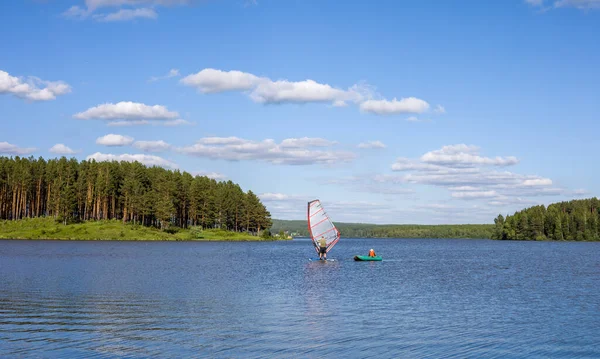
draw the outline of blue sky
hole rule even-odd
[[[213,0],[28,0],[0,3],[0,119],[0,155],[69,156],[102,160],[134,160],[233,181],[259,194],[275,218],[304,219],[307,201],[318,197],[334,220],[382,223],[490,223],[498,213],[510,213],[528,206],[597,195],[596,169],[600,80],[600,0],[408,1],[357,1]]]

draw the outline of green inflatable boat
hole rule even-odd
[[[355,255],[354,258],[355,261],[382,261],[382,257],[379,256],[371,257],[364,255]]]

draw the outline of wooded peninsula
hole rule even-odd
[[[595,196],[594,198],[550,204],[547,208],[543,205],[531,207],[504,217],[500,215],[496,218],[492,238],[502,240],[539,240],[596,241],[600,240],[600,202]]]
[[[61,239],[144,239],[149,236],[154,239],[230,239],[270,239],[271,214],[252,191],[245,192],[236,184],[231,181],[217,181],[204,176],[193,176],[186,172],[174,171],[155,166],[149,168],[138,162],[101,162],[63,158],[46,160],[42,158],[0,157],[0,238]],[[106,231],[94,230],[99,228],[113,228]],[[57,223],[70,228],[59,227]]]

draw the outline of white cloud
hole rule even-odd
[[[444,107],[440,105],[437,105],[435,109],[434,108],[434,113],[441,114],[447,113],[446,112],[446,111]]]
[[[97,15],[93,16],[97,21],[106,22],[125,21],[137,18],[155,19],[158,15],[153,9],[149,8],[139,8],[135,9],[121,9],[113,13]]]
[[[242,144],[246,142],[246,140],[236,137],[233,136],[229,137],[206,137],[199,140],[198,143],[210,145],[231,145]]]
[[[283,201],[287,200],[291,197],[290,196],[285,194],[279,193],[264,193],[259,195],[259,198],[263,201]]]
[[[161,152],[169,150],[171,147],[171,145],[161,140],[157,140],[159,141],[136,141],[133,145],[133,147],[137,148],[145,152]]]
[[[286,139],[281,142],[281,146],[287,148],[296,148],[317,147],[327,147],[336,144],[336,142],[320,138],[312,138],[304,137],[302,138],[294,138]]]
[[[528,179],[523,182],[523,185],[526,186],[548,186],[552,185],[553,181],[547,178],[540,178],[538,179]]]
[[[98,21],[123,21],[138,18],[143,18],[156,19],[157,15],[154,8],[158,6],[165,6],[182,5],[190,3],[193,0],[84,0],[85,7],[75,5],[71,7],[63,13],[64,17],[79,19],[83,19],[91,17]],[[106,8],[117,8],[116,12],[101,12]]]
[[[428,152],[416,160],[405,158],[398,158],[392,166],[392,170],[410,172],[400,177],[381,178],[383,182],[407,183],[411,184],[428,185],[445,188],[451,192],[451,197],[458,199],[481,199],[488,198],[497,203],[509,203],[510,198],[521,197],[553,196],[565,193],[564,189],[553,187],[552,179],[529,175],[522,175],[506,171],[500,172],[485,169],[489,166],[505,166],[517,163],[517,159],[513,157],[502,157],[490,158],[479,156],[479,146],[457,145],[444,146],[441,150]]]
[[[149,81],[152,82],[160,80],[167,79],[180,76],[180,73],[178,69],[172,69],[166,74],[168,75],[160,76],[152,76]]]
[[[17,155],[25,155],[30,154],[36,151],[36,148],[23,148],[16,146],[18,145],[11,144],[7,142],[0,142],[0,154]]]
[[[133,143],[134,139],[132,137],[119,135],[115,134],[110,134],[97,138],[96,143],[97,144],[107,146],[127,146]]]
[[[368,112],[380,115],[385,115],[409,113],[422,113],[428,110],[430,106],[426,101],[413,97],[398,99],[395,98],[391,100],[368,100],[360,104],[360,109],[365,112]]]
[[[359,95],[352,92],[334,88],[327,84],[321,84],[309,79],[297,82],[292,82],[285,80],[260,82],[249,96],[256,102],[270,104],[293,103],[326,102],[330,102],[336,105],[336,107],[342,107],[341,103],[349,100],[356,99]]]
[[[147,166],[157,166],[175,169],[179,167],[176,164],[170,161],[160,157],[152,155],[138,154],[122,154],[118,155],[112,154],[105,154],[98,152],[95,153],[86,157],[87,160],[95,160],[99,162],[106,161],[112,161],[139,162]]]
[[[468,199],[473,199],[488,198],[497,197],[498,193],[497,192],[493,190],[488,190],[490,191],[466,191],[454,192],[450,195],[455,198]]]
[[[229,91],[236,91],[245,92],[255,102],[265,104],[297,103],[295,104],[329,102],[335,107],[342,107],[347,106],[349,101],[360,105],[367,111],[374,112],[385,112],[386,108],[380,111],[379,107],[392,107],[388,110],[396,113],[411,112],[423,112],[430,107],[425,101],[414,98],[403,99],[399,101],[395,99],[391,101],[383,100],[372,100],[376,95],[372,87],[364,83],[355,84],[347,89],[342,89],[310,79],[299,81],[292,81],[284,79],[276,80],[240,71],[226,71],[210,68],[206,68],[194,74],[189,75],[180,80],[182,84],[197,88],[199,92],[207,94]]]
[[[252,74],[246,73],[239,71],[225,71],[209,68],[202,70],[198,73],[189,75],[179,81],[185,85],[195,87],[202,93],[213,93],[229,91],[240,91],[249,90],[257,85],[262,79]]]
[[[438,171],[441,169],[440,166],[414,161],[410,159],[400,157],[402,158],[397,158],[396,162],[392,165],[391,169],[394,171],[410,171],[414,170],[421,171]]]
[[[379,141],[367,141],[369,142],[365,142],[361,143],[357,146],[358,148],[367,149],[376,149],[386,148],[386,146],[383,142]]]
[[[65,145],[61,143],[58,144],[55,144],[54,146],[49,149],[49,152],[57,154],[73,154],[78,153]]]
[[[85,111],[73,115],[74,118],[84,120],[97,119],[110,121],[117,120],[135,121],[152,120],[172,120],[178,118],[179,114],[177,112],[169,111],[165,106],[159,105],[148,106],[142,103],[130,102],[120,102],[115,104],[111,103],[102,104],[88,109]]]
[[[11,94],[17,97],[33,101],[43,101],[54,100],[58,96],[71,92],[71,87],[67,83],[60,81],[45,81],[35,77],[29,77],[26,81],[18,77],[12,76],[7,72],[0,70],[0,94]]]
[[[253,160],[260,160],[275,164],[299,165],[320,164],[333,164],[351,161],[355,158],[355,154],[347,152],[316,150],[311,149],[311,140],[297,139],[287,139],[278,144],[272,139],[268,139],[261,141],[248,140],[235,137],[208,137],[199,140],[196,144],[175,149],[179,152],[193,156],[232,161]],[[290,147],[283,144],[292,144],[296,147]]]
[[[225,175],[217,172],[197,171],[196,171],[191,173],[194,176],[202,176],[219,181],[226,179],[228,177]]]
[[[457,145],[451,145],[442,147],[442,149],[429,152],[425,154],[421,157],[421,161],[427,163],[447,166],[450,167],[470,167],[478,165],[508,166],[517,164],[519,162],[517,158],[513,156],[505,157],[499,157],[493,158],[478,156],[479,148],[476,146],[470,146],[463,144],[459,144]]]

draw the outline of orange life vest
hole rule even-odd
[[[370,250],[369,253],[369,257],[375,257],[376,255],[374,251],[375,250]]]

